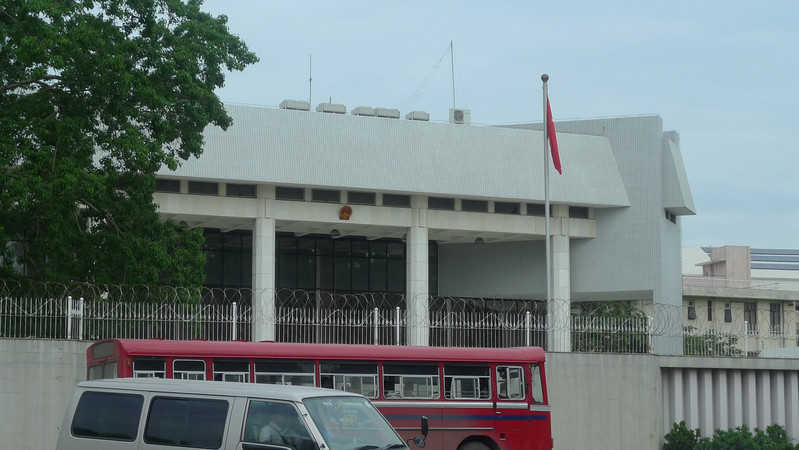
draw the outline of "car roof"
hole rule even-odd
[[[304,398],[319,397],[341,396],[362,397],[358,394],[322,388],[284,385],[196,380],[185,380],[150,378],[116,378],[80,382],[77,387],[85,389],[104,389],[140,391],[163,393],[177,393],[207,395],[218,395],[240,397],[261,397],[281,400],[302,402]]]

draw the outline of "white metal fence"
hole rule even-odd
[[[98,299],[68,298],[24,298],[0,297],[0,337],[94,340],[105,338],[161,338],[168,339],[249,340],[252,334],[253,310],[249,304],[236,302],[215,304],[185,303],[121,302]],[[733,320],[722,330],[710,328],[707,323],[683,327],[681,311],[660,311],[656,309],[647,316],[640,312],[630,316],[614,316],[603,312],[599,314],[572,313],[568,324],[572,351],[628,353],[647,353],[652,351],[654,339],[659,336],[678,336],[683,340],[684,354],[726,356],[757,356],[762,349],[797,346],[796,327],[752,327],[747,320]],[[275,316],[265,319],[275,326],[276,340],[286,342],[345,343],[400,345],[406,344],[407,311],[399,307],[373,308],[355,305],[344,307],[315,307],[290,305],[276,307]],[[504,347],[532,345],[546,347],[547,337],[555,330],[548,315],[528,310],[503,311],[480,308],[473,310],[430,310],[425,320],[429,330],[430,346]],[[785,317],[787,323],[795,323],[796,317]]]

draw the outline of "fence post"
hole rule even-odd
[[[73,302],[72,297],[68,296],[67,312],[66,316],[67,324],[67,339],[70,340],[72,339],[72,320]]]
[[[373,317],[374,315],[374,345],[378,345],[379,343],[379,332],[378,328],[379,318],[379,311],[377,307],[375,307],[373,311],[374,312]]]
[[[237,302],[233,302],[232,305],[232,340],[237,340]]]
[[[648,353],[654,353],[653,338],[653,317],[651,316],[647,316],[647,327],[648,341],[647,339],[648,347]],[[683,340],[684,338],[684,332],[683,334]]]
[[[84,319],[85,315],[84,314],[85,310],[84,305],[84,299],[82,296],[79,300],[78,307],[79,326],[78,331],[78,340],[84,340]]]
[[[396,322],[395,327],[395,341],[396,345],[400,345],[400,308],[398,305],[395,309]]]
[[[526,311],[528,312],[525,312],[525,345],[529,347],[531,344],[531,315],[530,311]]]
[[[744,327],[745,343],[744,356],[748,356],[748,342],[750,333],[749,330],[748,321],[744,321]]]

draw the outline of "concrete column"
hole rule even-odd
[[[275,303],[276,271],[275,254],[276,248],[275,237],[276,227],[274,215],[275,190],[274,186],[257,185],[257,191],[258,213],[254,223],[252,240],[253,268],[253,300],[252,341],[275,340]]]
[[[785,416],[786,418],[786,399],[785,372],[779,371],[775,371],[770,373],[771,389],[771,420],[770,424],[775,423],[784,426],[786,425]]]
[[[413,196],[411,200],[412,218],[411,226],[408,230],[406,242],[406,267],[407,339],[407,345],[429,346],[429,270],[427,214],[427,197]]]
[[[785,379],[785,398],[788,399],[785,410],[785,417],[786,431],[788,435],[794,438],[794,443],[799,437],[799,372],[795,371],[788,371],[784,373]]]
[[[714,432],[714,419],[713,396],[713,382],[711,369],[703,369],[699,371],[698,386],[698,421],[700,430],[703,436],[712,436]]]
[[[766,370],[761,370],[756,372],[756,379],[757,407],[757,427],[765,430],[766,427],[772,424],[771,415],[771,408],[769,405],[772,398],[771,393],[770,373]]]
[[[552,205],[552,214],[550,230],[551,271],[550,275],[552,296],[548,305],[548,312],[550,319],[550,331],[548,335],[549,340],[548,351],[569,352],[571,347],[570,295],[571,291],[570,282],[570,253],[568,205]]]
[[[741,426],[744,424],[743,413],[743,399],[744,397],[742,381],[742,375],[740,370],[731,370],[730,373],[728,387],[728,396],[729,400],[728,405],[728,417],[729,417],[727,429]]]
[[[674,368],[669,371],[669,389],[672,394],[668,397],[670,413],[669,418],[670,423],[667,425],[666,429],[670,430],[674,424],[686,420],[683,402],[683,370],[679,368]]]
[[[697,369],[689,368],[691,369],[685,369],[685,375],[683,395],[683,401],[686,408],[686,416],[685,420],[688,428],[693,429],[700,427],[698,401],[698,378]]]
[[[726,430],[730,428],[729,423],[729,408],[728,397],[733,402],[728,393],[728,389],[727,378],[729,371],[718,370],[713,373],[713,409],[712,414],[714,419],[712,424],[713,430],[718,429]]]
[[[570,294],[570,242],[568,236],[560,235],[551,235],[552,267],[552,298],[548,307],[551,319],[552,333],[552,340],[549,351],[567,352],[571,351]]]
[[[757,400],[755,372],[751,370],[747,370],[742,373],[742,403],[743,415],[742,422],[751,429],[757,427]]]

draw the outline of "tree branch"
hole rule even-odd
[[[46,89],[55,89],[55,86],[50,84],[46,83],[46,81],[53,80],[62,80],[61,76],[53,75],[47,75],[40,78],[22,80],[17,82],[2,86],[0,86],[0,92],[6,91],[26,86],[33,84],[37,84]]]

